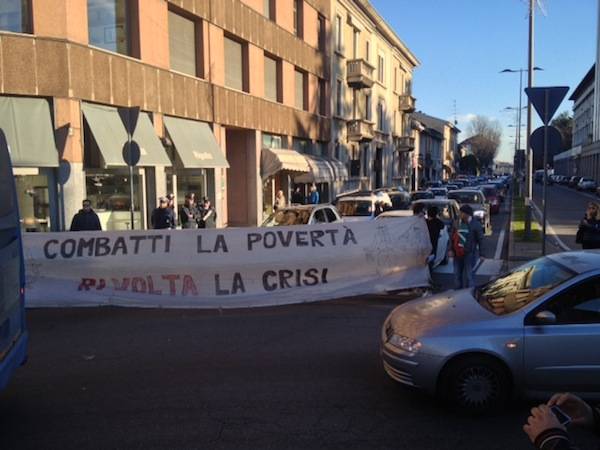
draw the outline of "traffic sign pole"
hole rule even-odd
[[[547,195],[548,173],[548,121],[549,123],[548,114],[549,91],[545,91],[545,96],[544,136],[544,145],[543,160],[544,168],[543,191],[543,220],[542,229],[542,255],[546,256],[546,229],[547,207]]]
[[[129,169],[130,187],[130,209],[131,229],[134,231],[135,227],[134,198],[134,186],[133,175],[134,173],[133,168],[133,164],[128,164]],[[128,132],[128,141],[127,143],[128,147],[130,153],[131,151],[131,146],[132,136]]]

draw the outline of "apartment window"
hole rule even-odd
[[[297,69],[295,71],[295,104],[296,108],[304,110],[308,110],[307,91],[307,74]]]
[[[377,78],[380,83],[384,83],[384,60],[383,56],[379,55],[378,56],[377,76]]]
[[[2,0],[0,7],[0,30],[8,31],[18,33],[32,33],[31,18],[30,0]]]
[[[326,50],[326,42],[327,38],[326,33],[326,20],[324,16],[320,15],[318,17],[318,46],[320,51],[325,52]]]
[[[380,131],[385,131],[384,128],[385,123],[384,122],[384,106],[383,101],[379,100],[377,107],[377,129]]]
[[[327,115],[327,101],[328,99],[326,89],[326,80],[322,79],[319,79],[318,93],[319,97],[319,114],[323,116]]]
[[[343,113],[343,102],[342,81],[338,79],[337,81],[336,79],[336,105],[335,112],[337,116],[342,117]]]
[[[242,91],[247,91],[248,89],[246,65],[247,67],[247,61],[245,45],[231,38],[225,37],[224,41],[225,55],[225,86]]]
[[[264,0],[264,15],[270,20],[275,21],[276,19],[276,0]]]
[[[359,57],[359,48],[360,36],[360,32],[358,29],[354,29],[353,34],[353,58],[355,59]]]
[[[274,101],[281,102],[282,98],[281,65],[280,61],[265,54],[264,59],[264,78],[265,84],[264,88],[265,92],[265,98]]]
[[[352,93],[352,117],[353,119],[357,119],[358,107],[358,101],[357,90],[353,88]]]
[[[394,67],[393,82],[393,90],[396,91],[397,91],[397,75],[398,77],[397,69],[398,68]]]
[[[365,54],[365,58],[368,63],[370,60],[370,43],[367,39],[366,43]]]
[[[88,32],[90,45],[96,46],[114,52],[127,55],[131,53],[131,46],[128,4],[127,0],[87,0],[88,10]]]
[[[342,24],[342,19],[340,15],[336,15],[335,20],[335,47],[336,51],[341,52],[342,52],[342,43],[343,45],[342,38],[343,33]]]
[[[169,37],[169,47],[170,65],[171,69],[194,76],[203,76],[198,63],[203,58],[198,58],[197,50],[202,49],[201,40],[202,33],[197,28],[198,22],[169,10],[168,15]]]
[[[372,117],[371,104],[371,96],[370,94],[366,94],[365,97],[365,107],[366,111],[365,112],[366,120],[369,121],[370,121]]]
[[[293,0],[293,11],[294,33],[298,38],[303,38],[304,33],[303,32],[303,0]]]

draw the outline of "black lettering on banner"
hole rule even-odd
[[[170,249],[171,237],[170,235],[166,235],[165,238],[165,253],[170,253]]]
[[[277,233],[281,242],[283,246],[287,248],[290,244],[292,240],[294,233],[293,231],[288,231],[285,233],[282,231],[277,231]]]
[[[76,248],[76,241],[73,239],[67,239],[61,244],[60,251],[62,257],[66,259],[70,258],[75,254]]]
[[[328,268],[323,268],[322,272],[321,283],[323,284],[327,284],[328,282],[327,278],[328,272]]]
[[[49,249],[50,245],[56,245],[60,242],[59,241],[55,239],[49,239],[44,245],[44,256],[48,259],[52,259],[56,258],[57,254],[56,252],[52,253],[51,254]]]
[[[87,240],[82,238],[80,238],[78,243],[77,250],[77,256],[79,257],[83,256],[84,250],[87,249],[87,256],[92,256],[94,252],[94,238],[91,238]]]
[[[131,282],[132,292],[137,293],[146,293],[147,291],[146,280],[140,277],[133,277],[133,278]]]
[[[263,284],[263,288],[267,291],[273,291],[277,289],[277,282],[275,281],[270,283],[269,278],[273,277],[277,277],[277,273],[274,271],[271,270],[264,272],[262,279]]]
[[[296,234],[296,243],[297,247],[306,246],[310,245],[309,244],[307,237],[308,237],[308,232],[304,231],[297,231]]]
[[[297,287],[301,287],[302,286],[301,281],[301,276],[302,274],[301,269],[297,269],[295,272],[296,278],[296,285]]]
[[[219,274],[215,274],[215,294],[220,296],[223,295],[229,295],[230,291],[226,289],[222,289],[221,286],[220,280],[220,276]]]
[[[128,254],[127,253],[127,246],[123,237],[118,237],[115,242],[112,249],[111,256],[115,256],[119,251],[124,255]]]
[[[319,271],[314,268],[310,268],[312,269],[309,269],[305,272],[304,285],[309,286],[313,286],[318,284],[319,280],[318,276],[317,275]]]
[[[262,235],[258,233],[248,233],[247,238],[247,243],[248,251],[252,251],[253,249],[253,244],[254,244],[261,241],[262,237]]]
[[[133,240],[135,243],[134,250],[134,254],[136,254],[136,256],[139,252],[139,249],[140,241],[145,240],[148,238],[145,236],[130,236],[130,240]]]
[[[203,249],[202,242],[202,235],[198,235],[197,238],[197,253],[211,253],[211,250],[207,250]]]
[[[215,253],[219,251],[221,251],[225,253],[228,253],[228,248],[223,234],[218,234],[217,237],[215,244],[214,251]]]
[[[312,247],[318,246],[320,247],[324,247],[324,245],[320,240],[325,234],[325,232],[321,230],[312,230],[310,233]]]
[[[277,243],[276,234],[273,232],[266,232],[263,237],[263,244],[265,248],[270,249],[275,247]]]
[[[284,269],[283,269],[279,271],[279,277],[280,287],[281,289],[285,288],[289,288],[293,287],[288,283],[288,280],[292,279],[294,275],[294,272],[290,270]]]
[[[98,237],[95,241],[95,251],[94,256],[98,257],[99,256],[105,256],[109,254],[111,250],[109,244],[108,246],[109,240],[109,238],[105,237]]]
[[[356,245],[358,244],[354,235],[354,234],[350,228],[346,228],[345,226],[345,232],[343,244],[344,246],[349,244],[348,243],[351,241]]]
[[[331,230],[325,230],[326,233],[330,235],[331,241],[334,246],[336,245],[336,235],[338,232],[338,230],[337,229],[333,229]]]
[[[152,235],[147,237],[152,240],[152,248],[151,252],[154,253],[156,253],[156,246],[157,240],[161,240],[163,236],[159,235]]]
[[[239,290],[243,293],[245,293],[246,292],[242,277],[240,273],[238,272],[237,271],[234,275],[232,286],[232,294],[237,294]]]

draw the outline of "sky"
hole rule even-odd
[[[502,69],[527,68],[528,12],[528,0],[370,0],[370,1],[422,64],[413,73],[414,95],[417,99],[417,110],[444,119],[454,120],[456,103],[456,115],[461,133],[459,140],[466,139],[469,120],[473,115],[480,115],[499,120],[503,128],[502,145],[496,160],[513,162],[516,128],[507,127],[516,123],[516,111],[502,111],[507,107],[517,108],[519,100],[519,74],[499,74]],[[534,86],[570,86],[570,91],[557,113],[567,110],[572,112],[572,102],[567,99],[593,64],[596,52],[597,0],[540,0],[544,11],[536,8],[535,27],[535,65],[545,70],[535,72]],[[526,129],[523,125],[521,139],[524,147]],[[541,125],[534,112],[534,128]],[[525,87],[527,78],[524,72],[523,81]],[[521,121],[526,124],[526,112]],[[525,94],[522,103],[526,104]]]

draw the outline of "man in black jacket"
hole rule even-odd
[[[172,209],[168,207],[169,203],[168,198],[161,197],[159,200],[159,207],[154,209],[151,216],[151,224],[154,229],[166,229],[175,228],[175,218]]]
[[[543,404],[536,407],[531,410],[531,415],[523,428],[525,432],[537,449],[544,450],[572,450],[576,449],[571,442],[570,438],[565,426],[561,424],[559,420],[551,408],[555,406],[570,417],[572,425],[577,425],[595,430],[596,434],[600,434],[600,410],[591,406],[575,395],[568,393],[558,393],[553,396],[547,404]]]
[[[70,231],[101,231],[102,229],[98,215],[95,213],[91,207],[91,202],[86,199],[82,203],[82,208],[74,216],[70,227]]]

